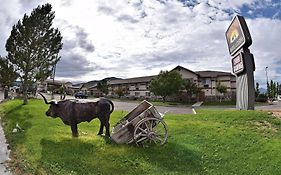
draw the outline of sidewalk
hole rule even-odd
[[[3,175],[9,175],[13,174],[9,171],[7,169],[5,165],[5,162],[9,160],[9,156],[10,150],[8,150],[8,143],[7,145],[6,140],[2,126],[2,122],[0,125],[0,174]],[[0,104],[2,101],[4,96],[3,92],[0,92]]]

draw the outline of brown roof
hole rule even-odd
[[[107,82],[109,85],[120,84],[136,83],[149,82],[155,77],[157,76],[144,76],[146,77],[141,77],[131,78],[125,79],[111,80]]]
[[[233,75],[229,72],[214,71],[196,71],[197,74],[201,77],[211,77],[226,76],[235,76]]]

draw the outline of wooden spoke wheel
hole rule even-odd
[[[152,145],[150,144],[162,145],[167,141],[168,135],[168,128],[164,121],[160,119],[156,118],[144,118],[136,124],[134,132],[134,142],[138,145]]]

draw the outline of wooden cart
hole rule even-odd
[[[163,145],[167,141],[168,135],[168,128],[163,119],[163,115],[159,113],[153,105],[145,100],[144,100],[135,108],[117,123],[114,127],[112,131],[112,138],[115,142],[119,144],[128,143],[134,143],[138,145],[151,145],[149,144]]]

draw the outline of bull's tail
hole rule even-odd
[[[107,99],[110,104],[111,104],[111,108],[110,112],[111,114],[114,110],[114,105],[112,101],[108,99]]]

